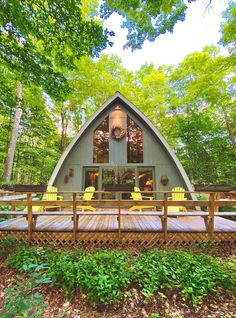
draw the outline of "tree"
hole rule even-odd
[[[169,98],[170,108],[176,119],[177,126],[175,131],[176,135],[176,148],[181,159],[192,180],[197,181],[205,181],[214,182],[224,180],[235,184],[234,175],[234,170],[236,155],[235,141],[236,133],[234,122],[235,122],[235,108],[234,93],[231,87],[232,74],[234,69],[228,62],[229,57],[224,57],[220,56],[214,47],[207,47],[201,52],[196,52],[186,57],[171,74],[169,84],[172,91]]]
[[[1,0],[0,3],[0,58],[12,69],[16,71],[21,81],[29,82],[33,82],[43,87],[51,96],[64,98],[68,92],[68,87],[66,79],[57,69],[58,66],[73,67],[74,60],[86,55],[93,56],[97,55],[101,50],[105,48],[108,42],[107,33],[104,33],[102,27],[95,19],[85,20],[81,10],[82,6],[80,1],[71,0],[63,2],[59,0],[48,1],[46,0],[23,0],[17,1],[13,0],[7,1]]]
[[[12,129],[11,137],[8,149],[8,152],[5,161],[4,177],[5,181],[10,181],[11,177],[12,170],[14,157],[16,144],[20,128],[20,124],[22,113],[22,108],[23,90],[23,86],[21,82],[18,83],[17,92],[17,105],[15,111],[14,119]]]
[[[227,9],[224,13],[223,16],[225,20],[221,26],[222,37],[220,43],[228,47],[230,52],[232,53],[236,53],[236,4],[234,1],[230,1]]]
[[[101,14],[102,18],[106,19],[111,16],[111,14],[115,12],[119,14],[125,19],[121,26],[128,29],[127,42],[124,47],[130,47],[132,50],[141,48],[145,40],[153,42],[157,37],[168,32],[173,32],[174,25],[179,21],[184,21],[187,7],[184,0],[173,0],[169,1],[163,0],[159,1],[153,0],[144,0],[140,1],[134,0],[125,1],[119,0],[104,0],[101,9]],[[188,0],[188,2],[192,2],[196,0]]]
[[[8,147],[10,140],[10,136],[9,132],[11,131],[12,121],[13,116],[16,103],[17,82],[14,77],[14,74],[5,67],[3,65],[0,70],[0,137],[1,135],[0,144],[0,170],[3,171],[4,159],[6,155]]]
[[[0,58],[10,69],[14,70],[16,78],[19,80],[17,98],[17,103],[10,142],[7,155],[4,175],[6,181],[10,181],[17,138],[18,138],[20,121],[21,121],[22,109],[23,84],[33,83],[44,88],[44,90],[57,99],[64,100],[69,91],[69,87],[66,79],[62,73],[58,71],[58,67],[64,67],[71,68],[75,59],[85,55],[94,56],[107,46],[108,39],[101,26],[94,20],[86,20],[81,8],[81,2],[72,0],[64,2],[58,0],[48,1],[42,0],[32,1],[28,0],[14,1],[16,0],[7,1],[1,0],[0,5]]]

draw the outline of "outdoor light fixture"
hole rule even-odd
[[[113,112],[112,113],[113,124],[111,130],[111,138],[116,140],[120,140],[125,137],[126,133],[126,131],[124,123],[124,118],[125,114],[122,111],[120,106],[118,105],[117,104]]]
[[[161,180],[160,181],[163,186],[166,186],[168,184],[169,180],[167,176],[166,175],[162,175],[161,178]]]

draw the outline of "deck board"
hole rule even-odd
[[[195,217],[192,216],[188,217],[181,217],[177,220],[180,220],[178,221],[184,224],[185,228],[188,227],[189,231],[198,231],[200,232],[205,231],[205,223],[203,218],[201,217]]]
[[[123,215],[121,218],[121,230],[124,232],[162,232],[162,226],[160,217],[154,216]],[[106,232],[118,231],[118,226],[117,215],[84,215],[79,217],[78,231],[89,232],[101,231]],[[168,227],[168,232],[206,232],[204,220],[201,216],[185,216],[177,218],[168,217],[167,225]],[[73,231],[73,222],[71,216],[38,216],[35,231]],[[18,217],[0,222],[0,231],[27,231],[28,227],[27,221],[25,217]],[[236,232],[236,222],[232,220],[227,219],[217,216],[215,219],[215,232]]]
[[[173,218],[168,218],[167,228],[170,232],[170,230],[169,226],[171,222],[172,227],[173,225],[174,231],[193,231],[193,228],[191,227],[187,224],[183,222],[185,220],[181,219]]]

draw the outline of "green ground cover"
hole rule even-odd
[[[13,288],[7,289],[3,307],[0,317],[10,317],[11,310],[27,313],[30,318],[30,310],[36,306],[44,308],[45,304],[39,292],[39,286],[44,283],[62,288],[67,298],[71,300],[76,290],[86,294],[89,301],[106,305],[122,302],[129,297],[131,289],[135,288],[143,295],[144,301],[148,302],[157,294],[161,297],[166,297],[170,290],[175,290],[183,301],[197,307],[206,296],[212,293],[216,293],[220,290],[226,293],[233,293],[236,287],[235,258],[224,260],[201,253],[171,250],[166,251],[156,250],[135,254],[122,251],[99,251],[88,253],[80,251],[72,251],[58,250],[41,247],[18,244],[13,238],[9,237],[2,240],[0,244],[0,258],[6,265],[19,273],[18,282]],[[24,301],[25,289],[30,297]],[[17,296],[19,306],[15,308],[15,300]],[[25,278],[27,283],[23,283]]]

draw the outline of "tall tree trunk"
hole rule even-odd
[[[18,83],[17,94],[17,103],[16,107],[15,112],[11,136],[10,144],[9,144],[7,156],[5,160],[4,176],[4,180],[6,181],[10,181],[11,179],[13,164],[17,139],[18,137],[20,127],[20,123],[22,114],[22,104],[23,90],[23,86],[21,82]]]
[[[63,110],[62,108],[61,113],[61,142],[60,149],[62,154],[66,147],[67,132],[68,126],[68,120],[66,110]]]
[[[229,136],[232,146],[233,150],[234,158],[236,161],[236,138],[234,136],[232,127],[230,121],[229,117],[226,111],[224,109],[224,113],[225,121],[226,125]]]

